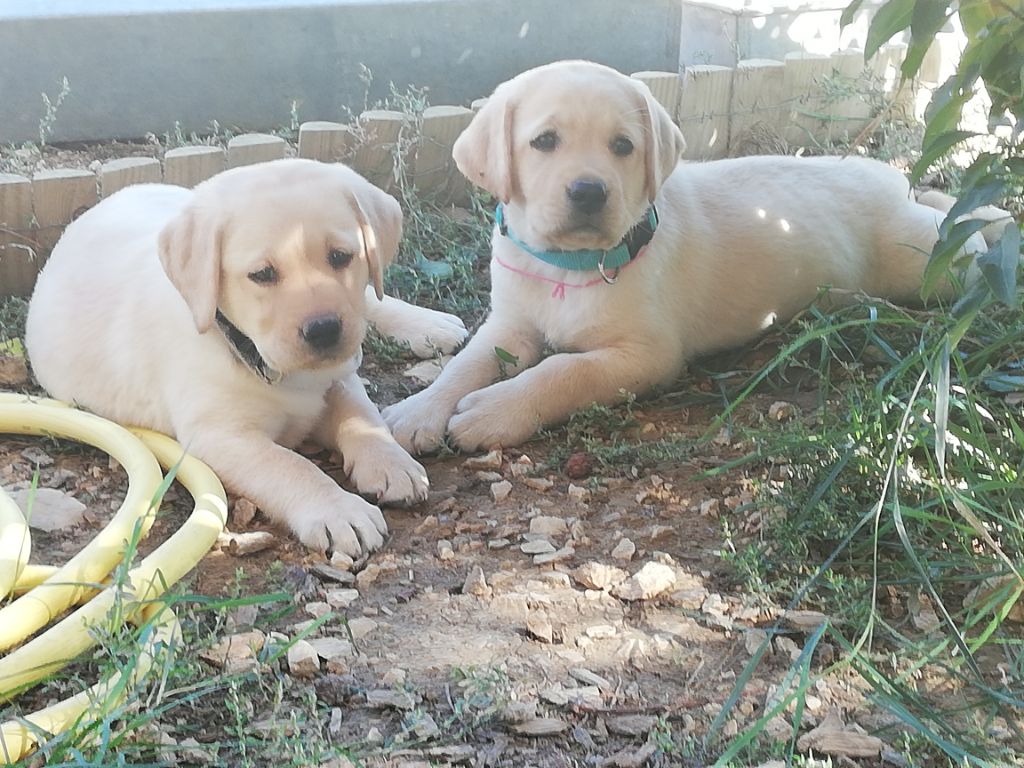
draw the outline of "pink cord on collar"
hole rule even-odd
[[[573,283],[557,280],[535,273],[520,269],[503,261],[495,254],[494,259],[499,265],[508,270],[519,275],[555,285],[550,297],[565,300],[567,288],[582,289],[606,283],[604,277],[598,277],[581,284]],[[633,259],[620,267],[618,271],[623,271],[633,264],[646,254],[649,246],[644,246]]]

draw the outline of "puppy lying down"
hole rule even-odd
[[[423,468],[393,440],[357,376],[367,319],[420,350],[452,350],[466,335],[459,319],[382,296],[381,273],[397,252],[403,218],[397,202],[346,167],[303,160],[282,160],[225,171],[191,190],[167,185],[140,185],[127,188],[102,201],[68,227],[41,274],[28,310],[26,341],[35,374],[48,393],[124,424],[143,426],[173,435],[193,454],[208,463],[229,489],[251,500],[272,518],[289,526],[304,544],[318,550],[336,549],[353,555],[380,546],[387,526],[378,507],[345,490],[293,448],[309,438],[340,453],[351,482],[359,492],[391,505],[424,500],[429,485]]]
[[[447,436],[464,451],[519,444],[539,428],[565,420],[573,411],[592,403],[612,403],[675,379],[694,355],[747,342],[776,321],[785,320],[810,303],[824,285],[900,301],[915,300],[943,214],[913,201],[902,173],[876,161],[853,158],[755,157],[680,165],[684,137],[644,84],[598,64],[573,60],[532,69],[499,86],[454,145],[454,157],[461,172],[500,201],[491,252],[491,315],[431,386],[383,412],[399,443],[416,453],[435,450]],[[498,359],[497,348],[516,358],[515,366]],[[541,359],[546,346],[555,353]],[[968,247],[983,247],[977,238]]]

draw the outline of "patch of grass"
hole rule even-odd
[[[25,325],[28,309],[28,299],[19,297],[7,296],[0,298],[0,342],[24,338]]]
[[[872,688],[874,700],[930,746],[958,764],[987,765],[1008,763],[1014,739],[992,739],[991,732],[1014,728],[1008,713],[1024,705],[1024,645],[1020,641],[1020,625],[1010,618],[1021,606],[1024,564],[1024,432],[1020,408],[1024,383],[1019,367],[1024,351],[1024,322],[1018,310],[991,303],[979,315],[953,351],[949,339],[962,330],[953,311],[912,313],[879,303],[810,315],[794,325],[785,348],[751,381],[751,387],[771,376],[814,373],[821,396],[818,410],[784,424],[739,426],[740,435],[755,447],[749,459],[765,470],[758,501],[773,511],[772,523],[741,540],[733,532],[731,560],[752,589],[775,603],[817,608],[837,618],[827,636],[845,651],[842,660]],[[999,586],[978,594],[979,585]],[[729,407],[737,409],[747,392]]]

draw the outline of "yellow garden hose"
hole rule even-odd
[[[31,752],[46,735],[60,733],[91,713],[99,715],[117,704],[126,690],[144,678],[160,649],[174,644],[180,630],[174,613],[156,599],[190,570],[211,549],[226,522],[226,501],[223,487],[212,471],[169,437],[145,430],[130,430],[53,400],[38,400],[0,392],[0,433],[43,435],[73,439],[96,446],[113,456],[128,472],[129,485],[125,500],[105,529],[61,568],[27,564],[29,550],[28,527],[19,509],[0,490],[0,596],[21,595],[0,610],[0,653],[26,640],[76,604],[91,596],[82,606],[45,631],[0,658],[0,701],[11,698],[74,659],[97,642],[89,630],[130,620],[145,627],[143,649],[127,681],[119,673],[77,695],[25,717],[0,724],[0,765],[11,764]],[[153,502],[163,481],[159,468],[177,466],[176,476],[195,499],[194,511],[180,529],[112,586],[102,586],[132,544],[147,533],[157,513]]]

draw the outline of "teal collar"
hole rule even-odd
[[[588,249],[571,251],[555,250],[544,251],[534,249],[517,237],[509,228],[505,219],[503,206],[499,204],[496,209],[495,215],[500,234],[506,237],[519,248],[534,257],[552,266],[569,271],[599,271],[606,282],[614,282],[618,269],[634,259],[653,237],[659,222],[657,211],[653,205],[647,210],[642,220],[631,229],[619,244],[609,251]],[[616,270],[614,274],[609,275],[605,270]]]

